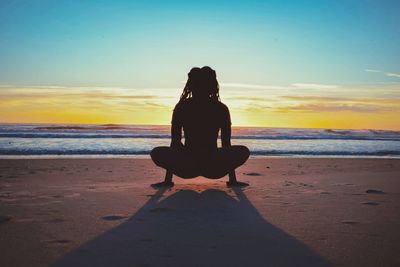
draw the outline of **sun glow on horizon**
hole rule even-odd
[[[399,87],[391,85],[378,88],[357,86],[349,87],[312,84],[301,85],[295,84],[284,86],[272,86],[250,85],[234,83],[221,83],[221,99],[230,108],[233,126],[300,128],[375,129],[400,130],[400,125],[396,124],[396,119],[400,116]],[[20,123],[107,124],[167,125],[169,125],[173,108],[179,98],[182,89],[164,88],[137,88],[75,87],[49,86],[26,86],[22,87],[8,86],[2,86],[0,93],[0,122],[7,123]]]

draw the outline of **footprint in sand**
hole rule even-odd
[[[115,221],[127,218],[127,216],[117,215],[110,215],[102,217],[103,220],[111,221]]]
[[[331,194],[331,193],[326,191],[322,191],[322,192],[319,193],[321,194]]]
[[[342,221],[343,224],[347,224],[352,225],[359,224],[359,222],[350,220],[346,220]]]
[[[313,187],[313,185],[304,183],[299,183],[300,186],[309,187]]]
[[[262,174],[255,172],[249,172],[247,173],[243,173],[244,175],[253,176],[261,176]]]
[[[375,202],[362,202],[361,204],[373,206],[379,205],[381,203]]]
[[[367,194],[385,194],[385,192],[380,190],[373,189],[369,189],[365,191]]]
[[[285,181],[284,186],[288,186],[295,185],[295,183],[290,181]]]

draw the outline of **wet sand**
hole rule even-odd
[[[0,266],[238,266],[400,266],[399,250],[400,232],[400,159],[348,159],[272,158],[268,159],[251,159],[237,170],[238,179],[250,183],[249,187],[242,189],[226,188],[226,178],[219,180],[209,180],[202,178],[186,180],[175,178],[175,188],[164,190],[153,189],[148,185],[162,179],[164,172],[147,159],[0,159]]]

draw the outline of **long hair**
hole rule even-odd
[[[203,94],[208,94],[209,98],[216,101],[220,101],[219,90],[219,85],[216,77],[216,73],[211,67],[205,66],[201,69],[197,67],[192,68],[188,74],[188,79],[182,93],[180,97],[179,103],[184,101],[193,97],[193,92],[201,90]]]

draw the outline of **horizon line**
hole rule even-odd
[[[12,125],[23,124],[27,125],[32,124],[40,124],[63,125],[108,125],[123,126],[121,125],[128,126],[161,126],[170,127],[172,124],[136,124],[114,123],[61,123],[41,122],[0,122],[0,125]],[[384,129],[362,128],[335,128],[329,127],[331,128],[315,127],[285,127],[263,126],[239,126],[241,125],[236,126],[232,125],[232,128],[258,128],[281,129],[308,129],[341,130],[346,130],[355,131],[359,130],[374,131],[385,131],[400,132],[400,130],[390,129]]]

